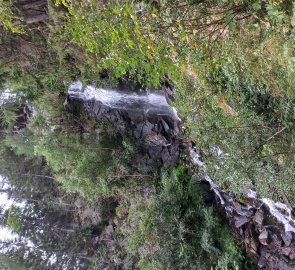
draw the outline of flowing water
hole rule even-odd
[[[175,108],[169,106],[165,94],[150,90],[145,92],[139,92],[121,91],[118,89],[111,89],[95,88],[94,86],[88,85],[83,89],[82,81],[76,81],[70,85],[68,93],[70,97],[85,101],[95,100],[111,108],[125,110],[129,112],[141,112],[145,115],[149,115],[153,114],[160,115],[170,115],[174,117],[180,121]]]
[[[295,221],[292,215],[292,209],[287,205],[280,202],[275,202],[268,198],[262,198],[260,201],[265,205],[266,205],[269,210],[270,215],[274,217],[278,222],[284,226],[285,232],[291,232],[295,233]],[[217,185],[213,181],[206,173],[205,180],[209,183],[211,188],[219,199],[221,204],[226,208],[226,211],[232,211],[229,206],[227,206],[223,197],[222,194],[224,191]],[[204,172],[206,172],[205,164],[201,161],[197,152],[193,149],[191,149],[190,152],[192,163]],[[246,196],[251,199],[256,199],[256,192],[252,190],[248,190]]]
[[[100,102],[108,107],[120,110],[126,110],[129,112],[141,112],[146,115],[148,114],[165,115],[170,116],[179,121],[181,121],[175,109],[170,107],[164,94],[150,91],[141,93],[126,91],[121,91],[118,89],[108,89],[96,88],[93,86],[89,85],[84,88],[81,81],[76,81],[70,85],[68,92],[69,96],[76,99],[86,101],[94,100]],[[270,213],[277,221],[283,225],[286,232],[295,232],[295,222],[292,216],[292,209],[288,206],[282,203],[273,201],[267,198],[259,200],[268,207]],[[214,183],[208,175],[206,175],[205,180],[210,184],[211,188],[219,198],[222,205],[226,207],[224,199],[222,195],[224,191],[219,186]],[[205,171],[206,169],[203,163],[199,158],[197,152],[191,149],[190,153],[193,164],[199,168]],[[256,199],[256,194],[254,190],[249,190],[249,198]]]

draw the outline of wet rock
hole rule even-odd
[[[164,94],[147,91],[147,93],[138,92],[136,88],[127,90],[128,87],[125,85],[124,91],[114,90],[97,89],[92,86],[88,86],[83,89],[82,85],[79,81],[72,84],[69,89],[68,96],[68,100],[71,105],[75,106],[75,101],[79,101],[89,117],[93,117],[100,122],[102,120],[107,122],[116,129],[119,133],[131,135],[135,140],[135,151],[132,162],[133,166],[144,172],[149,172],[154,171],[155,167],[166,166],[179,160],[180,154],[186,147],[186,145],[179,135],[180,118],[177,116],[177,112],[170,109]]]
[[[246,250],[257,264],[259,269],[282,270],[295,270],[295,225],[292,210],[287,205],[280,203],[276,203],[266,198],[261,200],[257,199],[254,191],[248,190],[246,193],[246,200],[242,203],[234,196],[227,191],[222,189],[217,185],[207,175],[203,178],[195,177],[196,181],[204,188],[205,199],[209,202],[215,204],[228,223],[235,235],[245,243]],[[156,106],[148,106],[141,100],[146,100],[146,98],[136,97],[140,102],[136,103],[137,109],[134,111],[132,106],[122,107],[123,102],[119,108],[110,105],[105,97],[106,103],[100,101],[93,98],[88,97],[92,95],[96,97],[97,93],[92,89],[88,92],[74,98],[70,96],[69,101],[74,103],[74,99],[79,100],[88,115],[98,120],[103,120],[108,122],[115,127],[118,132],[131,134],[136,140],[135,146],[136,150],[133,159],[133,165],[143,171],[150,172],[155,169],[155,164],[160,167],[168,165],[179,160],[180,155],[183,150],[190,153],[192,162],[196,166],[200,169],[205,165],[200,158],[200,154],[196,152],[196,147],[188,148],[186,143],[181,138],[179,134],[180,124],[180,119],[175,112],[168,111],[166,106],[161,106],[165,103],[161,97],[161,103],[158,110]],[[111,238],[112,234],[111,228],[109,232],[105,232],[106,238]],[[148,101],[157,102],[156,96],[152,96]]]
[[[268,232],[267,230],[263,230],[260,234],[258,238],[259,238],[259,242],[263,245],[268,245]]]
[[[236,228],[239,228],[248,222],[249,220],[247,217],[243,216],[239,216],[234,218],[235,222],[235,224],[234,222]]]
[[[288,270],[295,270],[295,240],[293,230],[292,223],[293,220],[287,221],[290,218],[288,209],[283,204],[278,204],[278,210],[271,207],[276,204],[264,205],[269,201],[264,202],[254,198],[247,206],[241,203],[233,196],[226,191],[215,185],[212,189],[212,183],[204,181],[208,184],[207,185],[203,184],[206,188],[206,193],[211,192],[211,197],[215,198],[215,202],[218,206],[221,213],[226,219],[234,232],[245,244],[247,253],[255,260],[260,270],[261,269],[279,270],[283,269]],[[280,209],[286,210],[282,212]]]
[[[254,219],[254,220],[258,225],[262,225],[263,223],[263,211],[259,209],[255,214]]]
[[[283,232],[282,234],[281,232],[281,237],[285,245],[286,246],[290,246],[290,245],[292,241],[292,233],[290,232]]]
[[[279,202],[275,202],[266,198],[260,200],[256,198],[256,192],[246,191],[246,199],[242,203],[233,195],[226,190],[222,189],[212,181],[207,174],[202,180],[197,176],[195,177],[204,189],[206,196],[212,198],[213,202],[217,205],[220,212],[224,217],[233,231],[235,235],[245,243],[246,250],[257,264],[259,269],[282,270],[295,270],[295,221],[293,216],[291,207],[285,204]],[[192,163],[204,171],[203,164],[199,159],[199,154],[195,148],[191,148],[190,152]]]

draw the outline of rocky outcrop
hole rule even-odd
[[[251,256],[260,269],[283,270],[295,270],[295,222],[291,207],[279,202],[276,203],[269,199],[257,199],[255,191],[249,190],[245,193],[245,201],[242,203],[226,190],[222,189],[218,186],[207,176],[205,178],[195,177],[197,182],[202,186],[205,194],[204,198],[209,202],[213,203],[218,206],[219,211],[227,221],[237,238],[243,241],[245,245],[247,253]],[[203,166],[196,151],[192,149],[190,151],[194,165],[200,168]]]
[[[88,117],[92,117],[99,121],[105,121],[114,127],[120,134],[128,134],[134,139],[135,145],[135,152],[132,165],[144,172],[151,172],[157,167],[167,166],[172,163],[178,161],[182,150],[187,147],[183,140],[179,135],[181,127],[181,122],[175,110],[169,108],[165,98],[164,94],[145,92],[126,92],[113,89],[108,90],[102,89],[97,89],[91,86],[87,86],[84,90],[81,83],[77,82],[70,87],[69,96],[69,103],[74,104],[73,100],[79,100]],[[126,99],[126,105],[124,99]]]
[[[206,171],[196,149],[188,149],[187,145],[180,136],[182,123],[175,110],[170,109],[162,94],[153,95],[150,91],[146,93],[133,92],[122,92],[113,89],[108,92],[103,89],[97,89],[93,87],[83,88],[80,82],[72,85],[69,90],[69,101],[73,105],[77,99],[89,117],[93,117],[99,121],[106,121],[114,126],[120,133],[129,134],[135,139],[136,151],[134,158],[135,166],[146,172],[152,171],[157,163],[159,167],[168,165],[179,160],[182,151],[190,152],[192,163],[201,170]],[[292,210],[284,204],[274,202],[268,199],[257,200],[254,190],[245,194],[245,199],[243,203],[235,198],[232,194],[216,185],[207,175],[205,178],[196,177],[197,182],[203,187],[205,200],[216,205],[232,229],[235,235],[245,243],[246,250],[256,263],[259,269],[284,270],[295,269],[295,222]]]
[[[91,100],[89,101],[83,102],[83,106],[90,117],[93,117],[99,121],[103,120],[108,122],[115,126],[121,133],[131,134],[135,141],[136,151],[133,160],[136,164],[135,165],[143,171],[150,171],[155,163],[159,163],[159,166],[168,165],[179,160],[180,153],[184,146],[183,141],[178,135],[178,128],[177,123],[167,116],[145,115],[139,112],[132,112],[123,109],[119,110],[108,107],[98,101]]]

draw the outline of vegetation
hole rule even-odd
[[[102,135],[92,135],[81,141],[80,136],[75,134],[66,134],[64,135],[57,135],[56,137],[41,140],[36,148],[36,153],[45,157],[46,161],[50,166],[57,179],[68,192],[78,192],[85,197],[94,198],[100,194],[107,195],[111,195],[115,194],[115,189],[128,183],[124,180],[124,173],[127,174],[123,164],[123,160],[117,157],[124,157],[122,146],[118,142],[114,144],[113,142],[117,138],[108,138]]]
[[[2,242],[0,264],[2,268],[78,269],[250,269],[251,265],[244,257],[242,249],[236,241],[213,207],[204,203],[201,192],[191,179],[192,173],[207,174],[217,183],[242,199],[245,189],[255,189],[260,197],[268,197],[295,205],[294,167],[295,163],[294,59],[295,10],[294,1],[253,0],[171,1],[164,0],[152,1],[123,0],[117,1],[78,1],[66,0],[48,1],[47,24],[23,25],[19,19],[26,7],[21,8],[12,1],[0,0],[0,89],[10,88],[17,94],[18,100],[0,102],[0,136],[1,144],[0,173],[10,188],[2,190],[16,201],[25,201],[25,207],[14,205],[2,213],[2,222],[18,234],[17,240]],[[131,166],[134,149],[133,141],[128,134],[120,134],[106,123],[100,123],[85,116],[82,110],[70,112],[64,108],[63,103],[68,85],[77,78],[103,86],[114,86],[124,78],[144,86],[157,88],[169,84],[175,88],[174,103],[186,126],[186,138],[195,141],[204,163],[203,168],[187,168],[185,164],[177,164],[148,176]],[[32,104],[37,113],[32,116],[23,110]],[[29,241],[35,245],[30,249]]]
[[[227,227],[217,216],[214,209],[205,205],[202,199],[201,193],[196,185],[191,179],[190,173],[183,166],[178,166],[162,173],[159,189],[160,191],[151,196],[137,197],[132,198],[127,219],[119,228],[126,240],[127,257],[130,254],[135,257],[136,265],[137,269],[208,269],[208,265],[212,265],[217,269],[247,269],[247,265],[245,262],[239,246],[233,239],[231,234]],[[124,212],[121,208],[120,212]]]
[[[8,210],[1,210],[1,224],[5,225],[17,234],[16,237],[1,240],[1,265],[3,264],[3,269],[12,269],[13,263],[8,259],[13,259],[16,266],[22,269],[34,268],[47,269],[51,269],[55,268],[60,269],[64,266],[70,268],[75,265],[85,265],[85,258],[83,262],[83,254],[90,244],[91,239],[90,234],[94,225],[86,221],[80,228],[75,212],[74,197],[68,196],[60,190],[49,173],[49,168],[43,164],[41,160],[28,158],[23,155],[17,155],[2,144],[1,147],[1,170],[2,182],[5,182],[8,188],[2,190],[14,202]],[[83,212],[83,205],[81,205],[79,210]],[[64,253],[65,248],[69,251]]]
[[[123,265],[126,269],[135,267],[139,269],[164,269],[176,267],[178,269],[208,269],[208,264],[222,270],[232,266],[238,269],[248,269],[241,247],[233,238],[226,224],[221,221],[212,207],[204,204],[201,193],[191,178],[190,170],[180,165],[162,172],[160,181],[137,183],[123,175],[119,180],[113,173],[101,171],[110,169],[114,171],[113,165],[117,158],[110,159],[111,165],[105,162],[100,166],[99,144],[95,144],[97,137],[87,137],[88,148],[86,143],[81,144],[75,135],[66,135],[51,134],[46,141],[39,139],[37,145],[32,144],[36,149],[35,154],[44,156],[57,181],[62,183],[64,191],[59,188],[50,173],[49,169],[38,156],[31,156],[31,150],[26,153],[27,145],[23,143],[16,144],[14,138],[21,138],[21,134],[6,136],[5,143],[2,144],[1,175],[8,179],[11,187],[7,192],[19,202],[27,201],[24,206],[13,206],[3,215],[8,217],[2,221],[21,237],[13,242],[4,242],[2,249],[7,246],[6,255],[15,258],[16,262],[27,267],[37,266],[45,269],[78,267],[78,269],[103,269]],[[114,241],[103,242],[105,232],[114,221],[116,219],[116,229],[113,233]],[[98,236],[102,239],[94,254],[91,247]],[[106,176],[112,181],[105,186],[98,179]],[[33,249],[28,250],[27,241],[33,242]],[[70,245],[71,249],[66,251],[64,247]],[[115,250],[111,258],[107,254]],[[115,193],[111,196],[110,187]],[[105,245],[115,245],[114,249],[110,247]],[[24,138],[33,138],[33,134]],[[122,182],[119,186],[115,181]]]
[[[213,3],[206,1],[160,1],[152,3],[131,1],[111,1],[106,5],[92,1],[82,4],[71,1],[56,1],[57,5],[63,4],[68,8],[67,23],[57,29],[64,40],[69,40],[83,51],[86,60],[97,71],[107,70],[109,76],[115,80],[126,75],[146,86],[157,86],[164,80],[172,80],[176,89],[176,105],[189,128],[191,136],[205,156],[207,171],[217,183],[237,194],[242,194],[246,188],[255,188],[260,196],[271,195],[272,198],[279,199],[286,195],[290,201],[294,201],[294,181],[290,181],[294,164],[293,138],[294,134],[294,60],[293,52],[294,40],[294,9],[292,1],[258,1],[217,1]],[[218,147],[224,154],[218,157],[215,152]]]
[[[1,0],[0,3],[0,18],[1,26],[3,26],[5,30],[14,32],[15,33],[21,33],[22,31],[22,26],[16,25],[13,22],[13,20],[18,19],[18,17],[19,16],[15,15],[15,9],[13,5],[12,1],[8,0]]]
[[[192,133],[204,155],[208,173],[222,186],[228,188],[239,195],[247,188],[255,188],[260,196],[270,196],[276,199],[281,199],[286,195],[290,201],[294,202],[294,183],[292,173],[294,165],[294,92],[292,88],[294,76],[293,33],[292,22],[294,15],[291,11],[291,4],[269,2],[266,6],[258,5],[254,13],[244,22],[236,23],[232,31],[229,27],[227,36],[210,44],[209,53],[205,54],[198,64],[195,75],[199,81],[185,86],[183,79],[179,85],[177,99],[180,103],[179,108],[188,119]],[[187,107],[187,88],[190,88],[191,104]],[[223,154],[219,155],[216,147],[222,150]]]

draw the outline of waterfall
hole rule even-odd
[[[256,200],[265,205],[269,210],[270,215],[276,219],[278,223],[282,224],[285,232],[291,232],[295,233],[295,221],[292,216],[292,209],[288,206],[280,202],[275,202],[268,198],[256,199],[256,192],[252,190],[248,190],[246,196],[247,198]],[[221,189],[218,185],[216,185],[210,177],[205,173],[205,179],[219,200],[221,205],[225,208],[227,212],[231,214],[235,205],[235,204],[229,205],[234,201],[234,197],[230,200],[225,200],[223,194],[230,195],[226,191]],[[206,169],[197,152],[195,149],[190,149],[190,153],[191,159],[193,164],[206,173]],[[250,214],[245,212],[244,214],[246,215]],[[248,210],[252,209],[250,207]]]
[[[142,93],[126,91],[121,91],[118,89],[108,89],[96,88],[93,86],[89,85],[84,88],[81,81],[74,81],[69,88],[68,93],[71,98],[87,101],[94,100],[100,102],[104,105],[111,108],[121,110],[126,110],[129,112],[139,112],[145,115],[149,114],[158,115],[167,115],[180,122],[182,122],[178,115],[176,109],[170,107],[164,94],[150,90]],[[270,215],[274,217],[278,222],[284,226],[285,232],[295,232],[295,222],[292,216],[292,209],[283,203],[275,202],[268,198],[264,198],[260,200],[257,200],[255,191],[249,190],[246,196],[258,201],[266,206],[269,210]],[[205,181],[207,181],[222,205],[226,208],[230,209],[223,195],[224,193],[229,195],[227,191],[223,190],[205,173]],[[195,149],[190,149],[190,155],[193,164],[205,172],[206,169],[203,163],[200,159]],[[235,200],[233,196],[232,201]]]
[[[149,172],[152,168],[155,160],[160,161],[161,166],[179,161],[180,153],[184,152],[190,155],[191,162],[205,177],[196,176],[196,179],[203,188],[204,198],[214,203],[225,218],[237,237],[244,240],[248,253],[254,254],[259,266],[264,269],[293,269],[295,254],[292,250],[295,242],[295,222],[291,206],[266,198],[258,199],[254,190],[245,190],[242,200],[227,190],[223,189],[213,181],[206,171],[206,167],[195,147],[189,148],[187,143],[181,137],[179,131],[183,124],[175,108],[169,106],[165,94],[151,90],[144,92],[121,91],[120,89],[106,89],[96,88],[91,85],[84,87],[80,81],[76,81],[69,88],[68,94],[71,99],[81,100],[87,113],[99,120],[106,120],[114,125],[123,133],[130,132],[142,147],[137,156],[137,165]],[[217,155],[227,155],[217,147],[212,147]],[[277,246],[276,252],[273,252],[273,245]]]
[[[71,98],[77,99],[85,101],[94,100],[98,101],[107,106],[114,109],[128,110],[130,112],[134,111],[139,112],[143,112],[143,114],[172,115],[177,119],[180,120],[175,108],[170,108],[165,95],[162,93],[150,90],[145,92],[140,92],[120,91],[120,89],[109,89],[97,88],[91,85],[87,85],[84,89],[81,81],[75,81],[69,86],[68,93]]]

